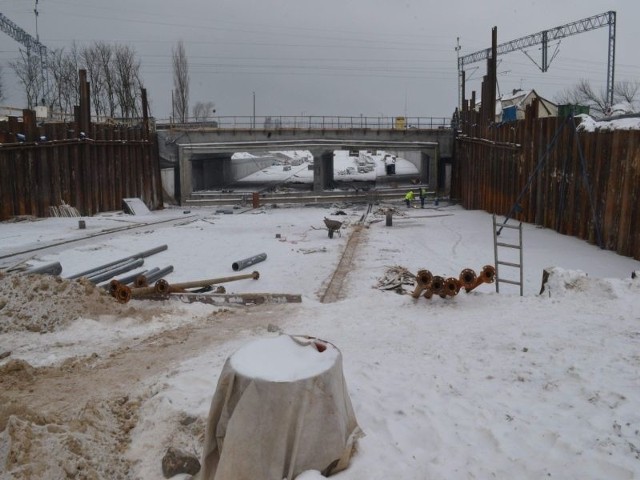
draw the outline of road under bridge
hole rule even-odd
[[[314,157],[313,170],[313,190],[318,192],[333,188],[334,183],[333,152],[337,150],[385,150],[407,159],[417,167],[420,182],[433,190],[444,188],[443,166],[451,161],[453,146],[453,134],[451,129],[442,125],[437,128],[390,128],[367,128],[362,126],[351,128],[225,128],[183,125],[158,130],[158,141],[162,167],[173,170],[177,202],[184,204],[194,191],[221,188],[235,181],[232,155],[237,152],[260,152],[298,150],[309,150]],[[256,169],[263,168],[257,164]]]

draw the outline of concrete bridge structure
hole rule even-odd
[[[444,188],[444,166],[450,162],[453,152],[453,132],[446,124],[434,126],[432,122],[421,122],[411,128],[397,128],[396,124],[389,125],[385,128],[374,124],[372,129],[362,123],[353,127],[349,124],[338,128],[324,128],[301,121],[294,127],[284,127],[278,123],[274,126],[265,122],[261,128],[251,128],[257,123],[253,120],[251,125],[242,127],[213,125],[176,125],[157,129],[159,149],[162,168],[173,170],[177,201],[183,205],[194,191],[221,188],[237,179],[242,168],[242,176],[247,174],[247,166],[230,159],[235,152],[261,152],[295,150],[309,150],[314,157],[313,190],[319,192],[331,188],[333,184],[333,151],[338,150],[384,150],[409,160],[417,167],[420,182],[434,190]],[[255,163],[255,172],[268,166]]]

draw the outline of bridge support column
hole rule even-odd
[[[427,185],[430,190],[436,191],[438,187],[438,172],[439,150],[436,146],[432,149],[421,151],[420,166],[419,170],[420,172],[420,182]]]
[[[177,200],[181,206],[185,204],[186,200],[190,197],[193,190],[192,183],[191,153],[191,152],[179,146],[178,155],[179,161],[180,191],[180,195]]]
[[[314,152],[314,168],[313,191],[319,192],[331,188],[333,184],[334,154],[332,150],[328,151],[319,152]]]

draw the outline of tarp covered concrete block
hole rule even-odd
[[[229,357],[224,365],[212,402],[207,424],[201,471],[197,478],[201,480],[274,480],[291,479],[307,470],[316,470],[328,475],[347,468],[356,442],[362,434],[355,417],[343,374],[341,352],[331,344],[311,337],[282,335],[252,342]]]

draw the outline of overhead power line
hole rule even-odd
[[[48,83],[47,79],[48,49],[40,42],[38,38],[35,38],[9,19],[4,14],[0,13],[0,30],[1,30],[26,48],[28,57],[34,51],[39,55],[40,61],[42,79],[41,83],[43,88],[42,97],[43,105],[44,103],[45,91],[45,87]],[[38,14],[36,0],[36,8],[34,11],[36,15],[36,23]]]
[[[613,103],[613,96],[615,61],[616,11],[610,11],[586,18],[550,29],[545,30],[497,45],[497,55],[525,49],[532,46],[542,44],[542,61],[539,67],[542,72],[546,72],[553,58],[548,59],[548,46],[550,42],[559,40],[563,38],[607,26],[609,27],[608,48],[607,83],[606,81],[607,100],[610,107]],[[465,65],[488,59],[491,54],[491,49],[487,48],[458,58],[458,76],[462,77]]]

